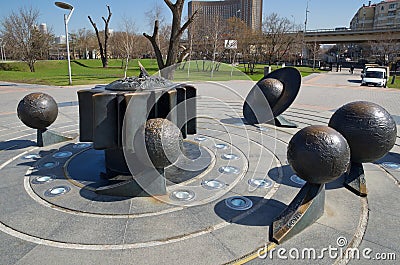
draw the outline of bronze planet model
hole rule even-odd
[[[325,193],[324,184],[332,181],[340,177],[347,169],[350,162],[350,148],[345,138],[338,132],[330,127],[314,125],[306,127],[295,134],[289,142],[287,153],[288,162],[299,177],[307,181],[293,200],[288,206],[274,221],[272,227],[273,240],[280,243],[290,238],[300,232],[320,218],[324,212],[325,198]]]
[[[350,170],[346,175],[345,186],[362,197],[367,195],[366,185],[362,163],[368,162],[372,162],[382,157],[388,153],[395,144],[397,133],[396,123],[388,112],[382,107],[375,103],[363,101],[359,101],[349,103],[341,107],[334,113],[329,122],[329,126],[340,132],[346,138],[351,150],[351,166]]]
[[[44,93],[32,93],[25,96],[19,103],[17,109],[17,114],[19,119],[26,125],[31,128],[43,130],[52,124],[56,119],[58,115],[58,108],[57,104],[53,98],[49,95]]]
[[[294,101],[299,91],[301,83],[301,76],[299,71],[295,68],[290,67],[286,67],[274,71],[261,79],[250,91],[247,96],[243,106],[243,115],[248,124],[256,124],[269,122],[275,119],[275,123],[277,126],[288,127],[297,127],[296,125],[285,120],[281,115]]]

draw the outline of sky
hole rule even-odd
[[[110,24],[110,28],[116,30],[122,29],[123,17],[135,22],[137,33],[147,32],[151,34],[152,28],[149,24],[149,20],[145,13],[154,9],[157,5],[163,8],[165,17],[167,22],[171,20],[170,12],[163,0],[65,0],[75,8],[68,25],[70,33],[82,28],[93,29],[87,17],[89,14],[98,25],[99,29],[104,29],[104,24],[100,16],[108,16],[106,5],[110,5],[112,13]],[[285,17],[304,27],[306,8],[308,1],[308,9],[307,30],[318,29],[329,29],[339,27],[348,27],[351,19],[359,8],[364,4],[368,4],[368,1],[356,0],[263,0],[263,16],[273,13],[277,13],[281,17]],[[69,12],[55,6],[54,1],[44,0],[0,0],[0,19],[4,18],[12,12],[17,12],[19,8],[26,7],[32,7],[40,11],[40,15],[39,23],[46,23],[48,28],[51,28],[55,35],[65,35],[63,18],[63,14]],[[187,4],[188,0],[185,1],[184,17],[187,16]],[[380,2],[380,0],[371,2],[373,3]]]

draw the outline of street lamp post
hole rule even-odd
[[[305,38],[305,37],[307,30],[308,14],[310,11],[308,10],[309,6],[309,0],[307,0],[307,4],[305,14],[305,18],[303,38],[304,47],[303,54],[303,61],[306,57],[307,49]],[[304,62],[303,63],[304,65]]]
[[[68,29],[68,23],[72,14],[74,10],[74,7],[71,5],[67,3],[63,2],[55,2],[55,5],[60,8],[68,10],[70,10],[69,14],[64,14],[64,21],[65,27],[66,41],[67,51],[68,67],[69,81],[69,85],[72,85],[71,69],[70,56],[69,44]]]

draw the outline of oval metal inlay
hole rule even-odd
[[[73,148],[77,149],[81,149],[91,147],[91,144],[89,143],[77,143],[73,145]]]
[[[72,152],[66,151],[60,151],[62,152],[58,152],[54,154],[53,155],[54,158],[67,158],[71,156],[72,156]]]
[[[65,194],[70,191],[70,187],[68,186],[58,186],[51,188],[45,191],[44,195],[48,197],[52,197],[59,196]]]
[[[207,139],[207,137],[203,136],[198,136],[194,138],[195,141],[199,141],[200,142],[208,140]]]
[[[221,143],[219,144],[215,144],[215,148],[218,149],[223,149],[221,150],[226,149],[228,148],[228,145]]]
[[[273,184],[273,182],[271,180],[267,179],[253,179],[253,178],[248,180],[248,184],[253,187],[260,188],[270,188]]]
[[[47,162],[40,165],[39,168],[44,168],[49,169],[57,167],[59,164],[58,162],[54,162],[50,161],[51,162]]]
[[[189,190],[175,190],[177,191],[173,191],[170,196],[171,199],[179,201],[187,201],[191,200],[195,197],[195,193],[193,191]]]
[[[22,158],[27,160],[32,159],[39,159],[42,157],[38,154],[29,154],[22,157]]]
[[[292,175],[290,178],[291,181],[295,183],[301,185],[303,185],[307,182],[296,175]]]
[[[46,176],[39,176],[32,180],[32,183],[35,184],[43,184],[51,181],[55,178],[54,177],[49,175],[44,175]]]
[[[219,168],[219,172],[221,173],[230,174],[238,174],[240,171],[240,169],[236,167],[232,166],[223,166]]]
[[[226,160],[236,160],[240,158],[238,155],[230,153],[231,154],[223,154],[221,157]]]
[[[203,187],[210,190],[221,189],[227,185],[223,182],[218,180],[212,179],[210,180],[204,180],[201,184]]]
[[[250,209],[253,205],[253,202],[249,199],[245,197],[241,196],[235,196],[233,197],[227,198],[225,201],[227,207],[234,210],[239,210],[241,211]]]

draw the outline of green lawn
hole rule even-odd
[[[36,84],[55,85],[64,86],[68,85],[68,71],[67,60],[40,61],[35,64],[36,72],[30,73],[27,64],[20,62],[4,63],[0,63],[0,80],[4,81]],[[213,76],[211,76],[211,62],[195,61],[191,61],[189,70],[189,64],[182,65],[176,69],[174,77],[176,81],[189,80],[193,81],[202,80],[218,81],[231,80],[246,80],[251,79],[257,81],[263,77],[264,69],[264,65],[256,65],[254,74],[244,74],[244,67],[242,64],[233,68],[229,65],[223,64],[219,66],[218,70],[213,72]],[[122,67],[122,60],[110,59],[108,68],[102,68],[101,60],[73,60],[71,63],[73,85],[100,84],[104,84],[109,83],[117,79],[123,78],[124,70]],[[155,59],[141,59],[140,61],[151,75],[156,73],[158,69]],[[130,61],[128,69],[128,76],[137,76],[139,72],[138,59]],[[307,67],[297,67],[303,77],[313,73],[318,73],[322,71]],[[396,81],[395,87],[400,87],[399,80]],[[272,71],[280,67],[273,65]]]

